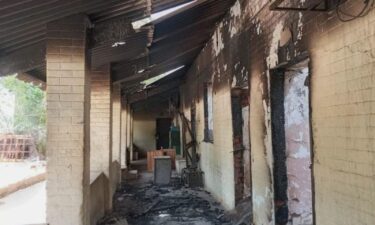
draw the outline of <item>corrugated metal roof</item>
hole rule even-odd
[[[100,12],[104,12],[111,9],[114,5],[124,1],[118,0],[72,0],[68,1],[54,0],[25,0],[11,1],[0,1],[0,54],[5,55],[24,47],[39,42],[44,41],[45,35],[45,26],[48,22],[78,13],[93,14]],[[145,2],[143,1],[138,1],[136,2]]]
[[[120,16],[125,16],[131,20],[135,20],[146,16],[150,14],[148,10],[148,0],[59,0],[8,0],[0,2],[0,54],[4,55],[18,49],[44,40],[45,36],[45,27],[46,23],[71,15],[79,13],[84,13],[90,15],[90,19],[94,22],[100,22]],[[189,0],[154,0],[152,11],[156,12],[188,1]]]
[[[215,24],[221,19],[233,3],[233,0],[207,0],[203,1],[198,1],[169,15],[154,22],[152,31],[153,33],[152,40],[148,45],[148,53],[146,53],[141,65],[138,58],[134,61],[117,62],[113,69],[113,81],[123,80],[126,81],[132,76],[141,79],[151,77],[160,73],[160,67],[165,71],[181,65],[189,66],[199,53],[211,35],[215,28]],[[137,73],[141,68],[145,70],[144,74]],[[127,66],[121,66],[123,64]]]
[[[30,46],[45,42],[46,24],[51,21],[79,13],[86,13],[95,26],[90,43],[90,50],[93,67],[108,63],[112,64],[113,81],[122,82],[123,87],[131,86],[140,81],[167,71],[182,65],[189,67],[197,56],[211,35],[217,22],[221,19],[235,0],[198,0],[145,26],[139,30],[133,30],[129,27],[132,21],[147,17],[154,13],[191,1],[190,0],[66,0],[6,0],[0,2],[0,57]],[[107,24],[116,23],[113,29],[119,28],[119,32],[111,32],[117,34],[122,32],[120,36],[99,38],[94,35],[102,35],[106,30]],[[45,65],[39,64],[29,70],[29,74],[45,80]],[[116,38],[126,44],[116,47],[112,47]],[[176,77],[181,78],[181,72]]]

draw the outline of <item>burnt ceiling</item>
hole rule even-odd
[[[97,67],[110,63],[112,67],[112,81],[119,84],[123,87],[123,93],[129,94],[139,92],[137,85],[141,81],[155,76],[182,65],[186,65],[184,69],[177,72],[172,77],[156,83],[168,82],[181,79],[210,37],[215,28],[216,23],[224,16],[235,0],[92,0],[72,0],[68,1],[54,0],[22,0],[16,1],[6,0],[0,2],[0,76],[18,72],[25,72],[41,80],[46,80],[45,59],[45,44],[46,24],[54,20],[80,13],[86,14],[90,25],[89,40],[89,51],[91,59],[91,67]],[[133,29],[132,22],[149,17],[153,14],[186,3],[190,3],[181,8],[154,21],[148,23],[138,29]]]

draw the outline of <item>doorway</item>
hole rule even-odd
[[[234,163],[235,195],[235,202],[237,206],[240,202],[251,195],[251,172],[250,157],[249,126],[248,122],[249,112],[248,89],[237,88],[233,88],[231,92],[232,123],[233,131],[233,147]]]
[[[169,132],[170,134],[171,122],[172,122],[171,118],[157,118],[156,121],[156,149],[168,149],[169,147],[170,139]]]
[[[312,156],[310,121],[309,73],[308,60],[282,69],[273,71],[271,79],[271,106],[273,150],[274,162],[274,177],[276,224],[281,225],[314,225],[313,218]]]

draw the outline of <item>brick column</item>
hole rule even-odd
[[[134,157],[133,152],[133,137],[134,125],[133,112],[130,106],[129,108],[130,119],[129,124],[130,128],[129,133],[130,131],[129,137],[129,141],[130,157],[130,162],[133,161]]]
[[[129,159],[127,159],[129,163],[131,159],[130,154],[130,106],[128,105],[126,106],[127,112],[127,117],[126,119],[127,123],[127,127],[126,140],[127,146],[126,144],[128,151],[129,149]]]
[[[90,183],[94,182],[101,173],[104,173],[107,178],[104,189],[105,191],[105,208],[108,212],[112,207],[112,199],[110,183],[110,168],[112,160],[111,133],[112,135],[111,110],[111,87],[110,66],[106,65],[99,69],[90,71],[91,77],[91,110],[90,115],[91,119],[90,124],[90,131],[91,141],[90,150],[91,148],[90,157]]]
[[[127,99],[123,98],[121,100],[121,138],[120,136],[121,142],[120,156],[121,160],[121,168],[123,169],[127,167],[126,162],[126,156],[127,138],[126,139],[127,131],[127,105],[126,100]]]
[[[89,225],[89,220],[89,145],[90,138],[89,129],[90,80],[87,75],[85,62],[86,30],[84,16],[79,15],[48,23],[47,28],[46,68],[47,80],[47,202],[47,223],[51,225]]]
[[[111,179],[113,183],[113,193],[116,189],[118,184],[120,183],[121,179],[120,173],[121,169],[120,147],[121,123],[121,90],[119,85],[113,85],[112,90],[112,171],[113,175]]]

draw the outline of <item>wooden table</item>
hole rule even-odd
[[[148,151],[147,154],[147,170],[151,172],[154,170],[154,158],[158,156],[169,156],[171,157],[171,161],[172,169],[175,169],[175,165],[176,153],[175,149],[164,149],[162,150],[158,150]]]

